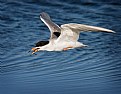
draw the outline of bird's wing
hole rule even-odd
[[[56,39],[60,36],[61,30],[59,26],[53,22],[52,21],[50,18],[50,17],[47,13],[43,12],[42,12],[40,16],[40,19],[46,24],[49,29],[51,33],[51,35],[50,39]]]
[[[58,37],[58,41],[77,41],[79,37],[80,32],[85,31],[98,31],[107,32],[116,33],[114,31],[107,29],[99,27],[86,25],[81,24],[69,23],[71,24],[67,24],[61,25],[61,34],[59,38]]]

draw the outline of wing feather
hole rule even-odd
[[[67,24],[61,25],[61,29],[62,28],[66,27],[71,29],[71,30],[80,32],[81,31],[96,31],[109,32],[116,33],[114,31],[107,29],[99,27],[86,25],[81,24],[69,23],[71,24]]]
[[[69,23],[71,24],[67,24],[61,25],[61,34],[59,38],[58,37],[58,41],[77,41],[79,37],[80,32],[85,31],[98,31],[107,32],[116,33],[114,31],[107,29],[99,27],[86,25],[81,24]]]
[[[50,18],[50,17],[47,13],[43,12],[42,12],[40,16],[40,19],[46,24],[49,29],[51,33],[51,35],[50,39],[54,39],[58,38],[57,33],[60,33],[61,31],[59,26],[53,22],[52,21]],[[56,33],[55,34],[55,32],[56,32]]]

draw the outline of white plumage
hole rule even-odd
[[[107,29],[99,27],[86,25],[80,24],[72,23],[61,25],[61,27],[60,27],[51,20],[49,15],[47,13],[43,12],[42,12],[40,16],[40,19],[46,24],[49,29],[51,33],[51,36],[49,40],[49,43],[45,45],[32,48],[33,53],[34,53],[41,50],[52,51],[59,51],[71,49],[73,48],[87,46],[82,43],[78,42],[80,32],[85,31],[93,31],[100,32],[98,31],[106,32],[115,33],[114,31]]]

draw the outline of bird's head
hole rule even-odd
[[[41,48],[49,43],[49,41],[40,41],[38,42],[34,45],[36,46],[31,49],[32,53],[33,54],[43,49],[41,49]]]

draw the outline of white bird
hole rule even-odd
[[[49,41],[41,41],[37,43],[36,42],[36,47],[32,48],[32,52],[33,50],[32,54],[36,52],[41,50],[52,51],[59,51],[71,49],[79,47],[82,47],[87,46],[82,43],[78,41],[80,32],[85,31],[95,31],[99,32],[97,31],[108,32],[115,33],[114,31],[107,29],[99,27],[86,25],[73,23],[65,24],[61,25],[60,27],[51,20],[49,15],[47,13],[43,12],[42,12],[40,16],[40,19],[46,24],[49,29],[51,33],[51,35]]]

